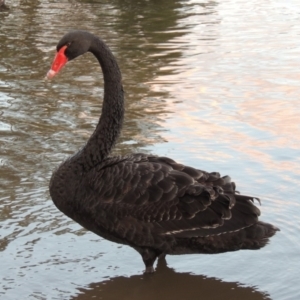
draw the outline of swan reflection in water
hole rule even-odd
[[[75,300],[102,299],[109,300],[121,299],[124,300],[154,300],[167,300],[165,299],[180,300],[185,299],[192,300],[207,299],[222,300],[227,299],[260,300],[271,299],[268,294],[261,292],[249,287],[240,287],[237,283],[223,282],[217,279],[186,273],[178,273],[167,266],[165,260],[159,259],[155,276],[140,275],[136,275],[129,277],[118,277],[97,283],[91,283],[88,287],[78,289],[79,294],[70,299]]]
[[[0,11],[4,11],[9,10],[9,7],[5,4],[5,0],[0,0]]]

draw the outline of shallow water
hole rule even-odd
[[[299,299],[300,241],[298,230],[300,224],[298,190],[300,175],[300,120],[299,34],[300,4],[298,0],[247,1],[243,0],[213,1],[123,1],[5,1],[11,9],[0,12],[0,248],[0,298],[9,299],[155,299],[212,299]],[[194,255],[167,257],[168,267],[162,267],[154,276],[144,277],[142,260],[132,249],[108,242],[86,231],[63,215],[54,207],[48,192],[48,182],[54,168],[64,159],[82,146],[97,123],[103,93],[102,76],[95,60],[91,55],[86,55],[69,64],[51,84],[43,80],[55,53],[55,46],[62,35],[71,28],[85,29],[97,34],[107,42],[115,54],[122,70],[126,95],[126,120],[122,135],[114,153],[147,152],[166,156],[201,169],[229,174],[243,193],[260,197],[262,201],[262,219],[278,226],[281,230],[264,249],[257,251],[243,251],[212,256]]]

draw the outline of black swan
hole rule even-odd
[[[88,32],[75,30],[68,33],[58,42],[56,55],[51,68],[47,74],[48,79],[52,78],[66,63],[89,51],[96,57],[101,66],[104,78],[104,99],[101,117],[95,131],[81,150],[61,164],[53,174],[50,183],[50,195],[57,208],[85,228],[108,240],[130,246],[140,253],[146,267],[145,272],[150,273],[154,271],[153,266],[155,260],[168,254],[172,255],[198,253],[211,254],[244,249],[258,249],[266,245],[269,239],[279,229],[272,225],[257,220],[261,212],[253,203],[256,198],[238,194],[235,190],[235,185],[228,176],[220,177],[219,173],[210,173],[180,164],[169,158],[143,154],[130,154],[126,156],[109,156],[121,130],[124,116],[124,96],[120,71],[115,58],[106,44],[99,38]]]

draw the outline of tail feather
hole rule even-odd
[[[212,237],[212,245],[215,251],[218,252],[237,251],[235,250],[245,249],[254,250],[259,249],[265,246],[269,242],[269,238],[271,238],[279,229],[272,225],[264,222],[258,221],[258,222],[248,227],[242,229],[235,232],[231,232]]]
[[[244,249],[254,250],[259,249],[263,247],[269,242],[269,238],[273,236],[279,229],[272,225],[264,222],[258,221],[258,222],[248,227],[243,228],[239,230],[220,234],[203,237],[196,237],[188,239],[177,239],[177,245],[178,249],[176,254],[185,253],[196,253],[213,254],[239,250]]]
[[[245,233],[245,238],[242,244],[242,248],[240,249],[259,249],[265,246],[268,242],[270,237],[272,237],[279,229],[271,224],[265,223],[260,221],[255,224],[251,226],[244,229]]]

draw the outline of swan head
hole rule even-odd
[[[47,74],[45,78],[49,79],[53,78],[63,67],[67,62],[72,60],[81,55],[89,51],[93,40],[94,36],[88,32],[84,31],[75,30],[71,31],[64,35],[57,45],[57,52],[50,69]]]

